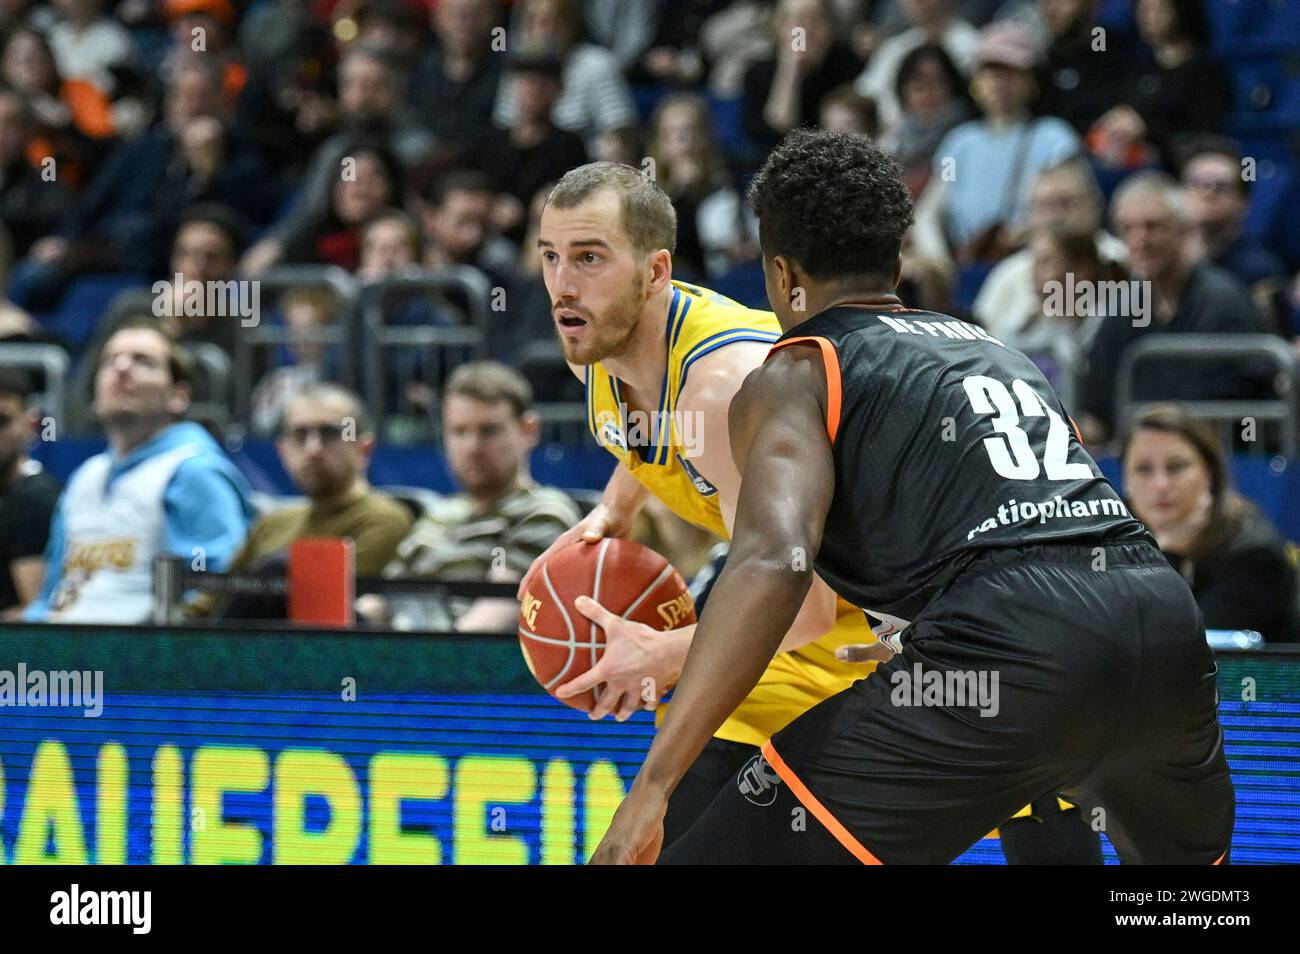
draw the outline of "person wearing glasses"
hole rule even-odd
[[[1286,264],[1267,245],[1246,231],[1246,222],[1250,209],[1250,190],[1254,178],[1253,165],[1244,161],[1240,149],[1233,140],[1220,137],[1204,137],[1187,148],[1181,170],[1181,181],[1186,198],[1186,208],[1189,225],[1188,255],[1192,261],[1205,261],[1229,273],[1251,292],[1252,299],[1266,310],[1271,309],[1270,297],[1280,290],[1287,278]]]
[[[374,430],[360,397],[335,384],[316,383],[297,393],[286,406],[276,446],[281,463],[297,489],[307,498],[303,503],[277,509],[259,517],[232,563],[232,572],[257,572],[283,568],[290,543],[305,537],[351,538],[354,544],[354,564],[357,577],[378,576],[412,525],[410,509],[391,496],[371,487],[366,475],[375,444]],[[282,598],[275,609],[250,612],[232,613],[228,604],[218,611],[214,602],[203,596],[192,611],[209,615],[278,617],[283,615]]]
[[[23,614],[29,621],[140,624],[152,616],[154,560],[169,553],[212,572],[224,571],[244,538],[253,514],[248,484],[213,438],[199,424],[183,420],[190,406],[192,359],[153,319],[139,316],[123,322],[107,339],[99,355],[94,388],[94,411],[108,438],[108,449],[84,462],[71,476],[55,509],[45,555],[46,577],[38,595]]]

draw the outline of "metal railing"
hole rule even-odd
[[[1195,417],[1217,423],[1253,418],[1258,421],[1276,422],[1280,432],[1280,451],[1287,457],[1296,457],[1300,414],[1297,408],[1297,355],[1287,344],[1275,336],[1266,334],[1193,334],[1146,336],[1128,346],[1120,359],[1116,381],[1116,422],[1122,430],[1147,408],[1173,400]],[[1207,358],[1229,360],[1257,358],[1273,364],[1277,397],[1270,399],[1242,399],[1191,400],[1154,398],[1138,400],[1133,397],[1139,362],[1155,360],[1181,360]]]
[[[188,416],[193,419],[212,423],[224,434],[228,434],[233,424],[230,396],[230,383],[232,367],[231,357],[218,345],[205,342],[196,342],[185,345],[186,349],[194,359],[194,379],[192,386],[194,397]]]
[[[38,372],[42,378],[42,389],[32,395],[32,401],[61,428],[65,427],[65,399],[70,360],[66,351],[58,345],[37,343],[16,342],[0,344],[0,367],[13,368]]]
[[[236,336],[235,359],[233,367],[235,414],[240,421],[252,420],[251,399],[259,367],[269,371],[270,363],[258,361],[262,355],[293,340],[338,347],[342,362],[340,383],[355,390],[357,377],[355,314],[360,286],[348,272],[337,266],[306,265],[302,266],[281,266],[269,270],[260,278],[261,290],[273,298],[291,288],[323,289],[334,297],[337,305],[335,319],[329,326],[309,332],[295,331],[283,325],[275,325],[260,319],[255,326],[242,328]]]
[[[366,403],[375,420],[383,420],[386,410],[385,400],[390,390],[390,355],[422,348],[421,361],[433,374],[430,384],[437,387],[458,364],[487,357],[491,342],[490,310],[492,289],[487,277],[477,269],[465,265],[438,269],[413,267],[366,288],[362,297],[360,330],[364,338],[356,343],[365,356],[364,372]],[[431,304],[444,303],[459,310],[460,304],[453,296],[463,301],[467,320],[463,325],[392,325],[386,320],[389,306],[396,300],[413,295],[425,295]],[[394,382],[399,389],[412,379],[407,374],[405,379]]]

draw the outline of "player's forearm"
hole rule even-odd
[[[783,549],[727,563],[714,589],[702,620],[698,625],[671,706],[637,779],[637,784],[670,793],[709,739],[752,690],[780,646],[811,583],[812,571],[793,571]]]
[[[665,645],[665,654],[671,665],[674,685],[679,680],[682,672],[698,627],[698,623],[663,632],[656,637],[656,641]],[[821,628],[815,632],[809,628],[801,628],[797,620],[783,638],[777,650],[778,654],[795,649],[814,641],[828,630]]]
[[[649,495],[648,489],[636,479],[624,465],[619,464],[611,476],[602,495],[602,502],[611,513],[619,515],[627,525],[631,524],[639,514]]]

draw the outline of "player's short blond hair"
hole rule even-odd
[[[647,254],[662,249],[675,253],[677,226],[676,212],[669,197],[651,178],[635,167],[613,162],[595,162],[578,167],[566,173],[551,190],[545,204],[561,209],[573,209],[601,190],[610,189],[619,196],[622,229],[639,254]]]

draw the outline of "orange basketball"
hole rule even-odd
[[[681,575],[659,554],[637,542],[609,537],[594,544],[579,541],[558,551],[527,577],[517,631],[525,660],[536,681],[553,696],[555,689],[590,669],[600,659],[605,647],[605,632],[574,608],[576,598],[585,594],[615,614],[662,631],[678,628],[697,621],[692,599]],[[600,685],[593,690],[561,701],[577,709],[588,712],[597,703]]]

